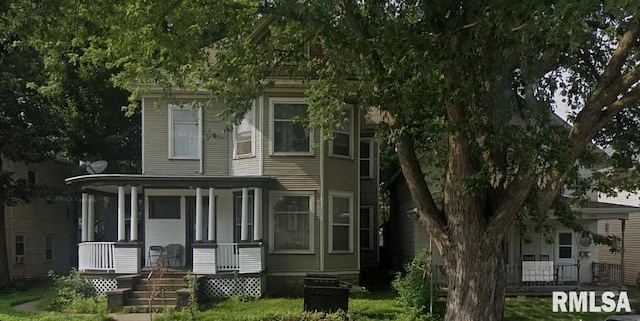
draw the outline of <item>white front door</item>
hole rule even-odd
[[[576,252],[575,236],[573,232],[568,230],[562,230],[556,232],[555,244],[554,245],[555,259],[554,263],[558,281],[562,282],[573,281],[577,281],[578,273],[576,262],[577,257]]]

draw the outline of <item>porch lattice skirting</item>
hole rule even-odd
[[[257,276],[247,277],[239,276],[235,278],[208,278],[201,281],[202,295],[207,298],[221,297],[225,298],[243,294],[257,298],[261,296],[263,292],[263,277]]]
[[[115,278],[93,278],[95,279],[90,279],[90,280],[93,285],[97,295],[100,296],[104,296],[107,291],[111,291],[117,289],[117,283]]]

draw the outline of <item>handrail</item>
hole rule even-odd
[[[155,298],[160,294],[162,295],[162,305],[165,306],[164,289],[161,289],[159,293],[157,293],[158,288],[163,276],[166,269],[165,263],[168,259],[168,254],[165,247],[163,247],[156,261],[156,265],[154,267],[149,273],[147,277],[148,282],[148,304],[149,320],[152,321],[152,303]],[[157,277],[155,278],[156,282],[154,284],[153,279],[154,273]]]

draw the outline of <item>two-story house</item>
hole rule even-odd
[[[142,174],[112,174],[86,175],[68,178],[66,183],[82,192],[82,241],[79,245],[79,270],[94,277],[94,283],[102,292],[116,288],[115,277],[124,275],[147,276],[149,270],[161,263],[171,270],[189,270],[202,278],[203,294],[211,296],[228,296],[241,293],[259,296],[265,293],[295,294],[302,292],[304,276],[309,273],[333,274],[350,283],[357,285],[361,264],[375,264],[377,260],[377,154],[371,124],[365,126],[365,118],[357,107],[346,105],[348,118],[331,141],[321,141],[319,129],[308,131],[294,119],[308,117],[303,87],[278,84],[257,94],[243,121],[230,132],[225,132],[223,122],[216,117],[226,106],[211,100],[207,92],[175,92],[171,98],[164,98],[160,91],[147,93],[142,100]],[[102,242],[96,242],[96,203],[105,208],[105,229]]]
[[[74,221],[71,203],[65,197],[57,196],[48,201],[42,198],[33,198],[30,203],[13,206],[5,206],[5,230],[8,258],[9,275],[10,279],[35,278],[46,276],[48,272],[65,273],[69,271],[72,263],[73,247],[77,241],[73,239],[72,231],[78,227]],[[13,179],[25,179],[28,183],[56,187],[63,187],[67,166],[61,163],[51,160],[33,164],[5,160],[3,162],[3,169],[13,173]]]

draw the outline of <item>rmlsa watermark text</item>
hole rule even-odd
[[[614,312],[632,312],[626,291],[621,291],[617,294],[611,291],[606,291],[599,295],[593,291],[577,291],[563,292],[555,291],[552,293],[553,299],[553,312]]]

